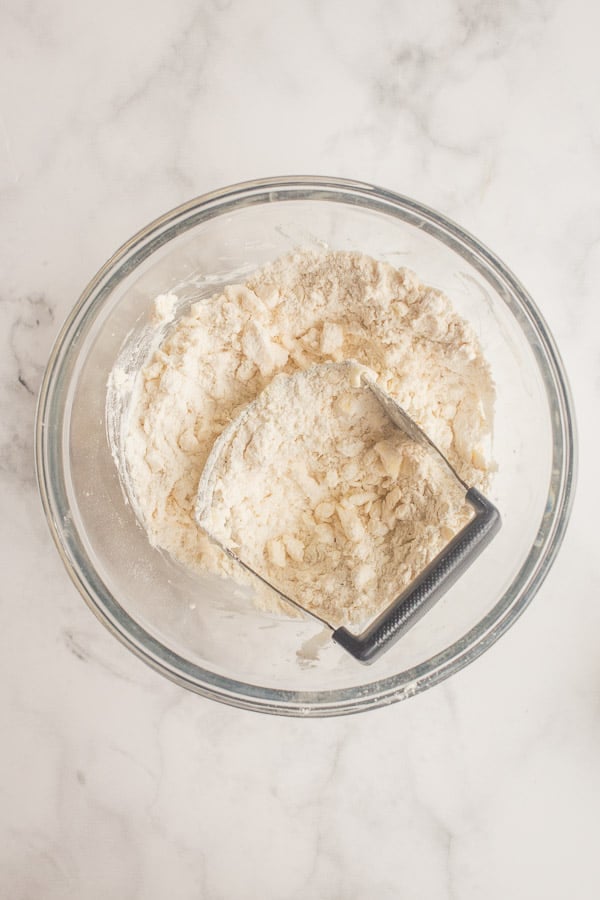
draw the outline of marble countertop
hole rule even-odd
[[[596,456],[600,391],[600,104],[599,7],[590,0],[431,0],[372,3],[178,0],[30,3],[8,0],[0,13],[0,466],[2,585],[0,611],[0,896],[26,900],[203,898],[435,900],[591,900],[599,895],[598,820],[600,796],[600,585]],[[62,321],[91,275],[123,241],[158,214],[203,191],[249,178],[292,173],[328,174],[371,181],[421,200],[449,215],[492,247],[525,282],[557,338],[573,387],[581,441],[579,491],[566,541],[542,590],[514,628],[476,662],[449,681],[405,703],[357,717],[306,721],[272,718],[228,708],[184,692],[142,665],[93,618],[63,570],[43,518],[33,473],[33,417],[44,364]]]

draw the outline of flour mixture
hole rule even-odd
[[[199,528],[193,516],[199,479],[214,442],[231,420],[281,373],[289,375],[319,363],[353,359],[375,371],[380,385],[418,422],[468,484],[486,489],[488,465],[485,447],[492,427],[494,390],[490,372],[472,328],[454,312],[446,295],[421,283],[415,274],[354,252],[302,251],[283,257],[261,269],[243,285],[231,285],[218,295],[195,304],[186,317],[173,324],[167,337],[138,374],[124,442],[128,492],[151,541],[190,568],[243,578],[242,572]],[[375,540],[377,528],[366,511],[386,502],[377,488],[377,497],[340,503],[335,520],[347,537],[360,521],[369,541]],[[282,534],[269,549],[272,564],[311,565],[320,552],[302,536]],[[365,464],[357,445],[348,458],[348,469],[337,472],[346,499],[358,486],[356,468]],[[375,583],[366,551],[351,579],[359,593]],[[156,303],[157,316],[164,321],[171,317],[172,298],[162,296]],[[329,540],[331,525],[326,506],[316,526],[324,542]],[[432,526],[448,526],[447,511],[432,509]],[[339,612],[340,619],[357,617],[351,604]],[[252,542],[253,529],[248,530],[247,541]],[[385,450],[378,457],[385,467]],[[283,509],[287,498],[279,498]]]
[[[402,589],[416,577],[472,516],[462,487],[436,452],[414,441],[394,423],[362,378],[374,376],[366,368],[350,362],[316,366],[291,376],[279,374],[217,441],[200,481],[197,522],[273,586],[331,624],[361,623],[392,603]]]

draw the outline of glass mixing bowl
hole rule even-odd
[[[280,714],[323,716],[370,709],[406,698],[444,679],[476,658],[512,625],[539,588],[557,552],[566,527],[574,483],[574,418],[565,375],[551,335],[530,297],[505,265],[478,241],[439,214],[411,200],[366,184],[325,178],[301,177],[252,181],[202,196],[160,217],[119,249],[89,284],[62,329],[50,358],[39,398],[37,421],[37,468],[41,494],[50,529],[69,574],[93,612],[134,653],[168,678],[201,694],[237,706]],[[324,244],[334,249],[361,251],[393,264],[413,268],[422,280],[443,290],[477,332],[496,381],[497,393],[493,454],[498,466],[491,497],[501,511],[504,527],[480,558],[414,629],[370,667],[362,666],[329,640],[321,647],[316,623],[260,613],[231,581],[191,574],[164,553],[150,545],[123,491],[106,434],[109,427],[117,430],[124,408],[108,423],[105,409],[108,375],[125,347],[146,335],[155,295],[171,290],[181,299],[180,312],[193,300],[208,296],[290,249]]]

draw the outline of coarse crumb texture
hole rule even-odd
[[[278,375],[216,442],[200,482],[197,519],[215,537],[276,588],[333,625],[363,622],[385,607],[417,576],[470,517],[464,490],[436,452],[415,442],[394,424],[363,379],[364,367],[351,363],[319,365],[292,376]]]
[[[241,571],[199,528],[193,517],[199,478],[216,438],[247,404],[254,400],[279,372],[292,374],[320,363],[354,359],[376,372],[380,386],[395,398],[431,437],[467,483],[485,488],[487,471],[485,445],[492,425],[494,390],[490,372],[472,328],[454,312],[444,293],[423,284],[411,270],[395,268],[358,252],[298,251],[263,267],[243,285],[228,286],[220,294],[192,305],[189,314],[172,325],[172,331],[138,374],[124,445],[129,493],[151,541],[191,568],[239,576]]]

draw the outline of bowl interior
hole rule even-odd
[[[553,402],[535,325],[499,272],[457,236],[410,207],[341,192],[289,195],[264,192],[241,201],[198,204],[165,219],[151,232],[134,241],[100,276],[69,326],[54,361],[44,413],[45,466],[55,527],[69,563],[87,598],[118,633],[149,660],[190,685],[234,700],[248,695],[257,706],[287,705],[310,710],[333,703],[360,703],[400,687],[409,693],[429,671],[481,641],[508,607],[524,600],[533,567],[541,554],[556,512],[549,497],[557,452]],[[116,359],[128,357],[130,378],[153,340],[149,328],[154,296],[170,290],[178,294],[180,316],[194,299],[209,298],[224,285],[240,279],[265,262],[293,249],[324,244],[333,249],[362,251],[393,264],[413,268],[422,280],[442,289],[477,332],[497,385],[497,399],[492,453],[498,467],[490,496],[502,513],[503,529],[467,573],[408,635],[371,667],[362,667],[329,640],[321,641],[315,622],[271,616],[255,610],[242,590],[228,580],[193,575],[149,543],[124,493],[111,452],[108,431],[117,438],[127,405],[114,396],[107,422],[106,386]]]

